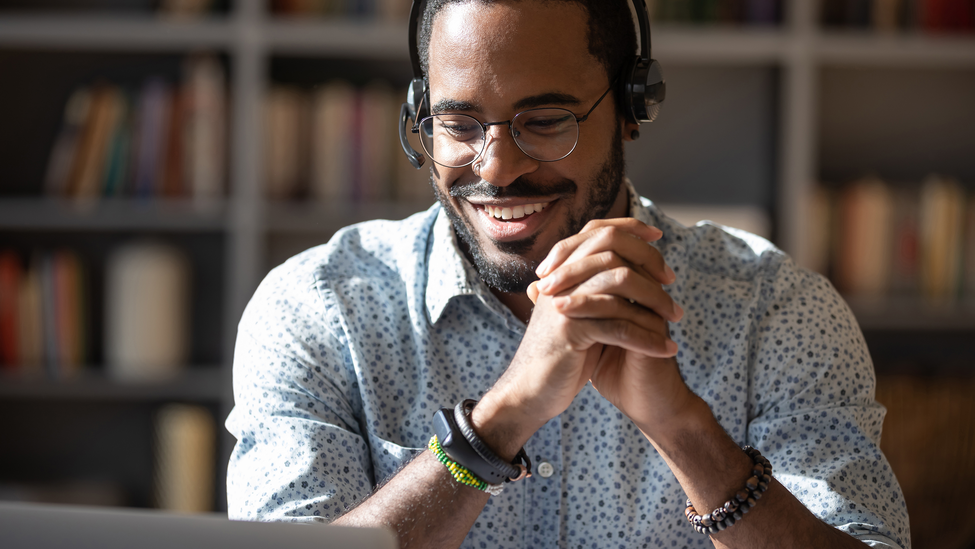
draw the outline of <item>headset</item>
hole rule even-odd
[[[622,105],[628,122],[639,124],[654,121],[657,117],[666,94],[666,86],[659,63],[651,57],[649,14],[644,0],[631,0],[639,27],[640,52],[624,65],[616,94],[618,104]],[[413,73],[413,78],[408,89],[406,101],[401,108],[399,124],[399,134],[401,147],[413,166],[419,170],[425,162],[425,156],[414,149],[408,140],[407,131],[412,131],[413,124],[429,116],[429,87],[420,65],[417,37],[419,20],[426,4],[425,0],[413,0],[409,20],[409,50]]]

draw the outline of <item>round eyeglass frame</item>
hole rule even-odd
[[[614,79],[609,88],[600,96],[589,110],[581,117],[576,116],[572,111],[559,107],[540,107],[524,110],[517,113],[509,120],[482,123],[472,116],[461,113],[440,113],[426,117],[414,123],[411,131],[416,134],[420,134],[420,126],[428,121],[433,120],[441,116],[463,116],[470,119],[479,126],[482,133],[480,150],[467,162],[457,165],[446,164],[437,160],[427,148],[421,135],[419,140],[421,147],[433,162],[447,168],[462,168],[473,164],[481,157],[486,149],[488,129],[492,126],[507,125],[512,139],[521,151],[528,157],[540,162],[554,162],[562,160],[570,155],[578,145],[579,136],[581,129],[579,125],[587,120],[592,113],[615,86],[616,79]],[[538,158],[525,150],[514,130],[514,121],[523,114],[542,110],[557,110],[566,112],[573,118],[576,124],[576,132],[575,141],[570,150],[563,156],[553,159],[544,159]],[[424,97],[425,101],[427,93]]]

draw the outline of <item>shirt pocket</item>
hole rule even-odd
[[[370,442],[372,462],[374,471],[374,478],[377,485],[382,484],[398,472],[417,455],[426,448],[405,446],[370,435]]]

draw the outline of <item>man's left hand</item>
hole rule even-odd
[[[677,276],[665,265],[660,252],[647,243],[657,230],[631,218],[590,221],[580,233],[561,242],[554,247],[539,269],[541,280],[530,285],[528,294],[534,303],[541,294],[553,296],[553,303],[560,313],[572,318],[587,319],[616,319],[643,324],[660,324],[666,329],[666,320],[652,310],[659,306],[663,285],[673,283]],[[685,407],[695,399],[683,381],[674,358],[658,358],[613,346],[605,346],[590,380],[595,388],[649,436],[679,420]],[[607,227],[614,227],[633,235],[632,245],[606,247],[597,235]],[[684,313],[677,305],[677,319]],[[619,284],[619,278],[627,278],[626,284]]]

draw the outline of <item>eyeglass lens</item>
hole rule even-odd
[[[548,108],[544,109],[531,109],[517,114],[511,122],[511,134],[518,147],[527,155],[539,161],[556,161],[566,157],[573,151],[578,141],[579,125],[574,114],[566,109]],[[462,167],[473,163],[483,151],[486,144],[484,126],[473,117],[461,114],[438,114],[423,119],[420,124],[420,142],[425,152],[438,164],[448,167]]]

